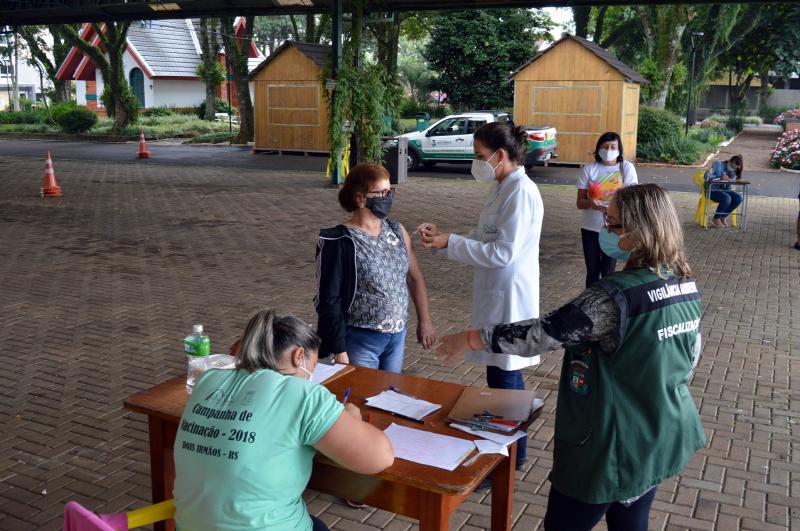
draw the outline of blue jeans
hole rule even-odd
[[[310,515],[312,522],[312,531],[329,531],[329,529],[325,523],[317,517]]]
[[[551,484],[544,524],[545,531],[559,531],[563,530],[578,531],[590,531],[605,515],[608,531],[647,531],[648,527],[649,512],[656,493],[655,487],[627,507],[621,503],[617,502],[600,504],[590,504],[582,502],[559,492]]]
[[[406,329],[396,333],[384,333],[368,329],[347,326],[346,339],[347,353],[351,364],[398,373],[402,372],[404,355],[404,346],[406,334]]]
[[[716,190],[712,189],[710,192],[710,199],[719,204],[713,219],[719,219],[724,218],[731,214],[741,203],[742,199],[741,195],[736,192],[728,190]]]
[[[520,370],[515,370],[507,371],[495,366],[487,366],[487,383],[490,388],[501,389],[510,389],[523,390],[525,387],[523,378]],[[516,464],[523,464],[526,460],[527,435],[518,439],[517,448]]]

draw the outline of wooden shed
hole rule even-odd
[[[328,134],[329,113],[323,92],[324,88],[321,81],[323,71],[330,64],[331,46],[286,41],[250,73],[250,78],[253,83],[254,101],[254,150],[279,150],[313,152],[329,152]]]
[[[648,82],[643,77],[595,43],[568,34],[538,54],[511,75],[514,82],[514,119],[516,123],[536,125],[550,124],[556,127],[558,143],[558,162],[583,163],[591,161],[597,138],[605,131],[617,131],[623,140],[625,159],[635,159],[636,147],[640,84]]]

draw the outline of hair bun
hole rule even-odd
[[[517,124],[512,130],[513,135],[519,144],[524,144],[528,142],[529,138],[528,134],[523,126]]]

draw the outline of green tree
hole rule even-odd
[[[646,40],[642,23],[635,7],[631,6],[605,6],[598,8],[592,8],[587,29],[591,27],[591,39],[602,47],[611,50],[621,61],[632,66],[636,66],[642,61],[648,57]]]
[[[767,26],[761,29],[768,33],[772,31],[771,26],[762,15],[763,9],[762,4],[711,4],[697,7],[696,14],[688,28],[689,32],[704,32],[697,47],[697,57],[695,71],[695,86],[699,89],[692,94],[694,105],[705,92],[709,82],[719,77],[721,71],[732,65],[730,58],[731,51],[753,35],[754,30],[763,23]],[[691,52],[688,35],[684,39],[684,48],[686,52],[684,59],[687,69],[691,68]],[[685,105],[687,94],[683,94],[681,104]],[[740,81],[744,83],[747,78],[746,74]],[[748,87],[750,81],[746,81]]]
[[[574,35],[578,37],[586,39],[588,36],[590,19],[592,11],[592,6],[579,5],[581,6],[573,6],[571,9],[573,14],[574,30]]]
[[[732,41],[731,46],[717,56],[717,62],[720,68],[733,71],[733,82],[730,96],[733,107],[741,107],[752,81],[756,75],[760,76],[762,95],[761,102],[764,106],[767,97],[768,83],[771,71],[780,76],[788,76],[800,69],[800,49],[797,45],[800,40],[800,5],[795,3],[760,4],[756,22],[749,31]]]
[[[219,36],[219,20],[215,18],[202,18],[199,24],[200,31],[198,36],[201,50],[201,62],[197,68],[197,75],[204,80],[206,92],[205,103],[205,119],[211,121],[215,119],[216,107],[215,103],[217,90],[225,79],[225,70],[218,59],[221,48],[221,40]]]
[[[338,165],[346,145],[350,141],[349,132],[353,133],[356,140],[354,144],[354,154],[358,162],[380,162],[383,156],[382,143],[385,115],[394,113],[400,94],[399,87],[391,80],[384,64],[365,61],[362,46],[363,29],[364,25],[363,1],[355,1],[350,36],[345,44],[343,52],[343,65],[337,70],[335,89],[326,92],[330,113],[329,128],[330,162],[333,167]],[[328,72],[323,72],[323,81],[327,81]],[[349,122],[350,127],[345,127],[345,122]]]
[[[418,102],[423,102],[427,101],[427,93],[431,89],[434,82],[434,77],[428,66],[420,55],[410,55],[405,57],[401,58],[399,68],[399,79]]]
[[[71,41],[67,38],[61,25],[50,25],[46,26],[25,26],[19,28],[19,34],[25,41],[30,52],[32,60],[43,69],[49,81],[53,84],[54,90],[53,103],[61,103],[70,100],[70,82],[58,80],[56,76],[56,72],[65,59],[72,47]],[[48,32],[51,38],[45,37]],[[52,45],[47,42],[52,40]]]
[[[289,16],[259,16],[255,18],[254,39],[256,44],[265,56],[269,55],[282,44],[293,36],[293,27]]]
[[[104,88],[101,99],[109,116],[114,118],[113,130],[118,131],[137,120],[138,114],[138,100],[132,91],[125,77],[123,55],[127,47],[127,34],[131,21],[118,22],[92,23],[92,27],[99,38],[99,46],[94,45],[82,39],[76,29],[69,25],[61,25],[66,39],[92,60],[101,73],[104,83]]]
[[[389,78],[392,82],[396,81],[398,69],[398,59],[399,41],[402,21],[405,15],[400,12],[380,14],[372,13],[371,16],[374,20],[366,24],[367,29],[375,39],[377,47],[376,53],[378,63],[384,65],[388,74]]]
[[[326,13],[321,15],[307,14],[303,21],[294,15],[288,15],[292,28],[294,40],[302,42],[317,44],[322,42],[325,36],[330,34],[330,15]]]
[[[253,108],[250,96],[248,70],[248,59],[251,43],[253,39],[254,16],[245,17],[243,33],[241,37],[236,37],[235,22],[235,17],[227,16],[221,18],[221,33],[226,55],[226,59],[230,67],[230,73],[235,83],[237,93],[240,127],[238,134],[231,142],[241,144],[245,144],[253,138],[254,127],[253,118]]]
[[[424,55],[433,71],[438,75],[438,88],[447,93],[449,101],[457,108],[499,108],[510,107],[513,103],[513,84],[507,79],[514,70],[537,53],[536,41],[541,40],[553,40],[550,31],[555,24],[544,11],[521,9],[498,9],[494,10],[468,10],[438,14],[433,20],[430,40],[425,49]]]
[[[650,97],[646,99],[646,103],[660,109],[664,109],[672,80],[674,67],[680,60],[682,38],[688,24],[695,13],[695,7],[690,5],[677,4],[675,5],[637,5],[636,10],[640,18],[644,32],[647,46],[648,58],[653,62],[654,70],[663,73],[658,77],[650,80]]]
[[[19,44],[20,36],[16,29],[5,27],[1,33],[3,37],[3,43],[0,47],[0,53],[3,62],[7,65],[10,78],[9,109],[16,112],[20,111],[19,81],[18,77],[20,54]]]

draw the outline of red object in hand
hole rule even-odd
[[[599,200],[602,196],[602,192],[599,183],[589,183],[588,194],[589,198]]]

